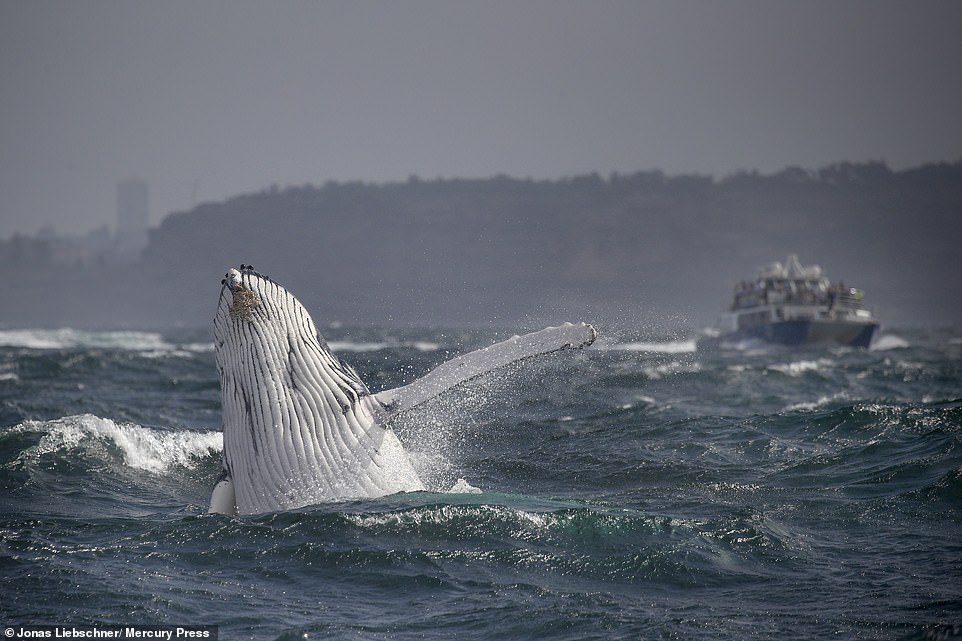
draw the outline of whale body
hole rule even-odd
[[[231,515],[244,515],[281,511],[331,501],[371,497],[425,489],[401,442],[388,425],[392,418],[466,381],[518,360],[565,349],[588,346],[597,336],[591,324],[567,324],[512,338],[443,363],[426,375],[403,387],[372,394],[353,368],[332,353],[305,307],[285,288],[247,266],[226,272],[214,321],[214,347],[221,388],[223,420],[223,469],[212,493],[209,512]]]

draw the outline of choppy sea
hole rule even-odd
[[[395,426],[432,491],[308,507],[294,512],[239,518],[206,515],[209,493],[219,469],[221,445],[219,389],[210,337],[205,330],[170,333],[0,330],[0,626],[137,624],[217,625],[221,639],[712,639],[962,639],[962,329],[890,329],[870,349],[793,351],[749,344],[705,354],[688,338],[599,327],[600,340],[589,349],[531,361],[468,384],[407,416]],[[324,334],[375,391],[403,384],[450,357],[508,336],[500,332],[335,328]]]

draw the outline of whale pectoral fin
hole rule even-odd
[[[213,514],[221,514],[229,516],[235,516],[237,512],[234,486],[231,476],[225,469],[216,483],[212,491],[208,513]]]
[[[584,323],[573,324],[567,323],[558,327],[550,327],[540,331],[512,338],[461,356],[441,364],[423,377],[405,386],[381,392],[374,395],[390,416],[401,413],[419,405],[460,384],[504,366],[524,359],[569,348],[580,348],[590,345],[596,339],[596,331],[591,325]]]

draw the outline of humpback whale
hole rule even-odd
[[[214,321],[215,358],[220,380],[223,420],[223,470],[212,491],[209,512],[231,515],[247,515],[286,510],[329,501],[371,497],[425,489],[402,444],[389,425],[392,418],[464,382],[521,359],[591,344],[597,335],[592,325],[569,323],[513,338],[447,361],[409,385],[373,394],[351,366],[333,354],[304,306],[283,287],[245,264],[239,269],[230,269],[224,278]]]

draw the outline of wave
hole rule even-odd
[[[123,466],[160,475],[175,467],[193,468],[202,460],[221,451],[223,446],[222,433],[185,430],[169,431],[145,427],[129,423],[118,423],[110,419],[85,414],[64,417],[50,421],[27,421],[8,430],[3,434],[41,434],[39,442],[21,451],[16,461],[20,463],[37,462],[44,457],[103,444],[119,453]]]
[[[41,350],[86,349],[109,349],[139,351],[148,354],[164,354],[172,352],[185,352],[189,353],[213,351],[213,344],[205,342],[199,343],[176,344],[169,342],[158,332],[138,331],[88,331],[68,328],[58,329],[24,329],[0,330],[0,347],[9,347]]]
[[[336,517],[376,540],[471,541],[474,545],[439,545],[427,553],[435,563],[457,562],[488,563],[512,570],[554,572],[612,583],[664,582],[689,586],[731,581],[766,571],[770,559],[783,557],[785,551],[795,546],[792,534],[777,524],[753,513],[701,518],[675,518],[628,509],[613,509],[589,504],[520,496],[491,494],[437,501],[439,497],[423,494],[405,498],[392,497],[392,502],[433,500],[433,502],[389,509],[342,512]],[[270,517],[286,525],[292,517]],[[498,545],[496,541],[511,541],[509,548]]]
[[[83,349],[87,348],[138,351],[146,358],[212,352],[214,347],[212,342],[199,342],[179,343],[167,341],[160,332],[138,331],[88,331],[69,328],[54,329],[18,329],[0,330],[0,347],[8,347],[41,350]],[[329,347],[336,352],[369,352],[390,349],[412,349],[422,352],[433,352],[442,348],[439,343],[425,340],[400,341],[388,340],[384,341],[329,341]]]
[[[799,402],[788,405],[783,411],[786,412],[804,412],[817,410],[837,403],[848,402],[851,400],[849,394],[845,392],[839,392],[834,394],[820,396],[816,401],[804,402]]]
[[[143,477],[143,483],[149,483],[152,476],[165,475],[177,469],[192,470],[222,451],[223,441],[221,432],[186,430],[165,430],[111,420],[90,414],[83,414],[64,417],[49,421],[26,421],[0,433],[0,450],[4,450],[3,459],[11,461],[4,466],[11,470],[56,467],[68,461],[99,472],[104,469],[104,464],[114,469],[123,468],[149,474]],[[443,485],[436,490],[448,495],[479,494],[483,491],[460,477],[454,482]]]

